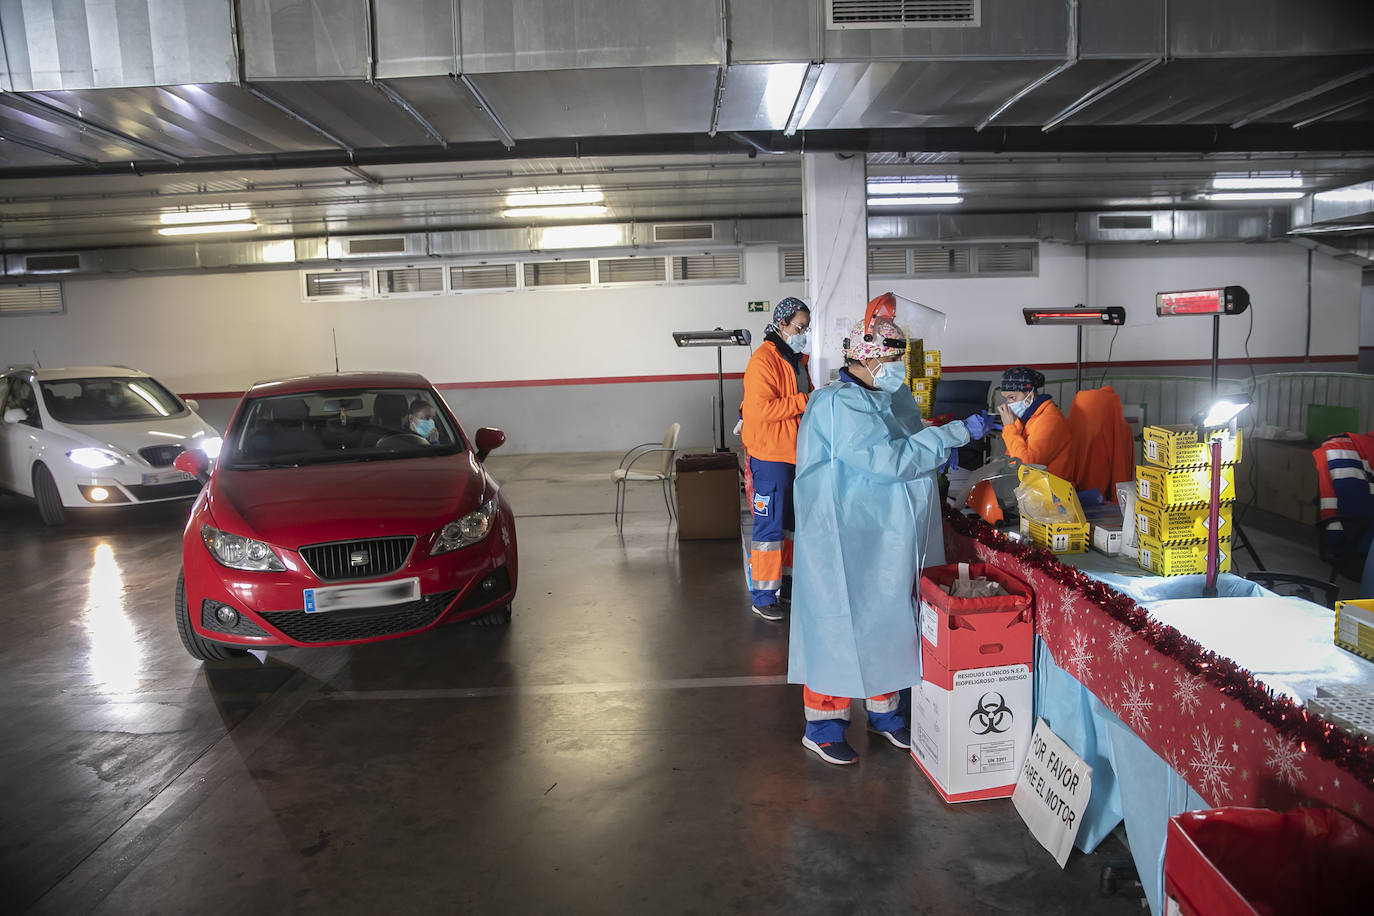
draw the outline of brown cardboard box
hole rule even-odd
[[[676,486],[679,539],[738,539],[740,535],[741,495],[738,459],[732,452],[680,456],[676,463]]]
[[[1315,525],[1317,518],[1316,499],[1318,495],[1316,469],[1312,454],[1314,444],[1304,441],[1288,441],[1253,439],[1246,442],[1241,462],[1236,468],[1235,478],[1238,504],[1249,504],[1252,498],[1256,507],[1307,525]]]

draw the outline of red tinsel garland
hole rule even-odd
[[[980,519],[964,515],[946,507],[944,516],[954,530],[987,547],[1008,554],[1081,595],[1146,639],[1154,648],[1215,685],[1223,694],[1236,700],[1279,732],[1347,771],[1370,787],[1374,787],[1374,744],[1369,739],[1347,733],[1286,697],[1277,695],[1234,661],[1213,653],[1175,628],[1155,620],[1129,597],[1074,568],[1059,562],[1050,552],[1026,543],[1014,542]]]

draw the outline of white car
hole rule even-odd
[[[0,488],[36,499],[44,524],[61,525],[69,508],[96,508],[194,498],[202,486],[193,476],[173,468],[173,461],[183,450],[200,449],[215,458],[220,444],[220,435],[195,412],[196,402],[185,402],[146,373],[120,367],[88,367],[61,369],[10,369],[0,379]]]

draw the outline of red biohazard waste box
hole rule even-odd
[[[920,622],[923,662],[927,655],[950,671],[1014,664],[1031,664],[1033,649],[1032,592],[1028,586],[1013,576],[992,566],[975,563],[945,565],[924,570],[919,585]],[[984,598],[956,598],[944,590],[960,577],[960,566],[965,566],[967,577],[972,579],[985,578],[998,583],[1010,594]]]
[[[1252,808],[1232,807],[1182,813],[1169,820],[1164,866],[1165,911],[1190,916],[1240,916],[1374,912],[1374,832],[1341,812],[1328,808],[1302,808],[1283,812]]]

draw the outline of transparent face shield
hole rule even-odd
[[[872,299],[862,313],[841,315],[834,319],[836,327],[844,329],[845,335],[862,317],[866,328],[872,329],[883,319],[894,324],[900,333],[894,335],[890,328],[885,329],[884,341],[893,340],[889,347],[909,353],[915,350],[940,348],[947,325],[946,313],[894,293],[884,293]]]

